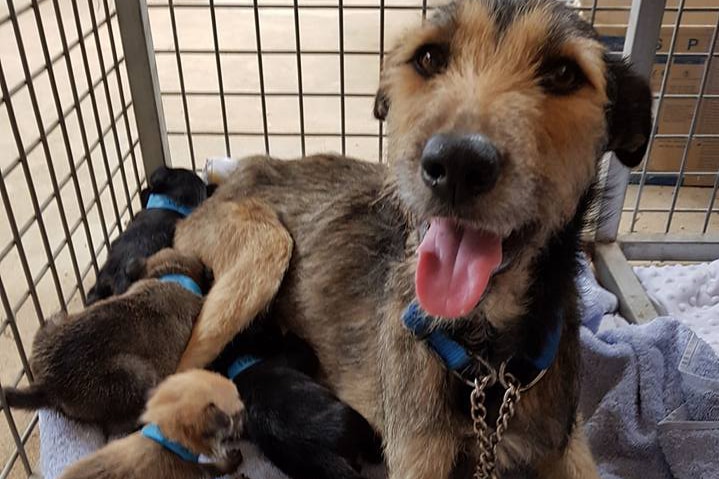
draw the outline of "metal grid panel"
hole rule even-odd
[[[652,77],[655,96],[655,117],[652,141],[645,161],[633,179],[623,211],[622,230],[632,233],[686,233],[705,234],[719,229],[716,202],[719,173],[716,168],[719,155],[719,65],[716,48],[719,30],[719,5],[709,6],[709,2],[686,0],[669,2],[662,24],[661,38]],[[644,193],[651,189],[659,193],[650,197]]]
[[[381,162],[384,152],[384,128],[371,118],[373,96],[385,48],[404,26],[419,22],[439,0],[147,0],[153,38],[143,39],[154,53],[162,102],[149,117],[138,111],[147,108],[144,100],[136,112],[128,89],[153,90],[153,64],[128,79],[114,0],[5,0],[0,8],[0,35],[9,40],[0,47],[0,125],[11,134],[0,136],[0,145],[13,153],[0,162],[0,197],[7,220],[0,222],[0,297],[5,315],[0,327],[0,350],[13,352],[0,358],[0,406],[4,405],[1,384],[15,385],[31,379],[26,354],[32,334],[50,312],[79,306],[110,242],[137,208],[137,196],[144,173],[138,142],[141,135],[160,134],[154,145],[162,158],[144,158],[150,165],[170,156],[175,166],[200,167],[206,157],[222,154],[241,156],[262,151],[285,157],[330,150]],[[670,38],[657,58],[668,66],[655,82],[658,117],[652,150],[659,151],[659,141],[680,141],[674,169],[659,171],[651,153],[629,186],[626,205],[616,204],[613,210],[623,209],[621,231],[642,231],[647,215],[664,214],[663,228],[651,221],[650,233],[685,231],[684,215],[701,215],[692,240],[711,252],[715,243],[707,240],[717,229],[716,198],[719,179],[715,168],[696,169],[693,153],[717,140],[717,129],[701,120],[719,99],[714,73],[719,8],[706,0],[669,0],[661,38]],[[6,458],[0,478],[26,476],[36,461],[32,448],[22,446],[32,440],[36,417],[3,410],[5,430],[0,427],[0,458]],[[574,5],[607,36],[616,54],[622,51],[622,26],[629,22],[630,7],[640,0],[574,0]],[[671,74],[691,61],[700,63],[696,89],[675,91]],[[689,113],[686,131],[662,130],[664,116],[671,118],[682,108]],[[681,44],[700,21],[708,21],[706,44]],[[686,204],[685,192],[699,190],[705,203]],[[682,182],[708,180],[707,188],[686,188]],[[138,133],[133,113],[152,127]],[[171,156],[166,151],[163,119],[166,124]],[[664,235],[651,237],[652,244],[667,243]],[[671,181],[670,185],[656,186],[657,178]],[[123,0],[143,7],[143,0]],[[655,0],[644,0],[643,5],[649,9]],[[672,107],[672,102],[686,102],[684,107]]]
[[[86,289],[104,259],[111,240],[120,233],[139,206],[138,192],[144,177],[128,85],[114,0],[4,0],[0,10],[0,107],[0,146],[6,154],[0,162],[0,195],[3,219],[0,223],[0,298],[4,313],[0,327],[0,405],[3,411],[0,429],[0,479],[29,476],[37,460],[36,415],[10,411],[5,406],[2,386],[16,386],[32,379],[26,356],[34,333],[50,314],[70,308],[77,309],[84,302]]]
[[[719,30],[719,4],[711,0],[658,0],[653,2],[634,0],[600,0],[599,4],[628,7],[637,4],[637,23],[631,22],[636,34],[628,45],[624,45],[624,52],[643,57],[635,59],[650,75],[654,96],[654,121],[650,145],[644,163],[629,174],[611,164],[609,171],[610,199],[605,199],[604,212],[614,214],[597,236],[600,241],[619,240],[629,259],[682,260],[709,260],[719,258],[719,219],[716,201],[719,178],[719,65],[716,47]],[[616,11],[596,16],[596,29],[616,48],[621,48],[626,22]],[[586,4],[592,0],[576,0]]]
[[[370,114],[380,65],[387,45],[386,38],[395,37],[406,26],[420,22],[430,8],[446,2],[439,0],[345,0],[311,1],[307,0],[231,1],[148,0],[149,12],[173,163],[195,167],[207,157],[221,154],[240,156],[261,151],[288,157],[330,150],[381,162],[383,155],[383,126],[375,123]],[[607,7],[590,1],[590,5],[577,7],[590,19],[605,12],[628,12],[628,7]]]

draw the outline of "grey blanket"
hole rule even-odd
[[[622,327],[601,332],[596,335],[586,328],[582,329],[583,357],[583,390],[580,409],[586,420],[586,431],[603,479],[638,478],[719,479],[719,361],[710,347],[685,326],[670,318],[659,318],[646,325]]]

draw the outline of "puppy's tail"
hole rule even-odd
[[[54,406],[53,402],[48,395],[43,385],[35,383],[24,389],[10,388],[4,389],[7,404],[12,408],[31,410],[35,410]]]

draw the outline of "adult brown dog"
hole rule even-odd
[[[568,8],[554,0],[464,0],[440,9],[423,25],[409,31],[385,60],[374,114],[388,120],[388,167],[325,155],[288,163],[265,158],[248,158],[208,202],[177,228],[176,247],[199,256],[218,276],[182,361],[182,368],[206,363],[276,295],[270,313],[316,348],[326,381],[340,397],[360,412],[382,433],[391,479],[441,479],[466,476],[477,466],[479,477],[597,478],[597,472],[576,417],[579,365],[576,257],[601,154],[611,149],[629,167],[642,161],[651,127],[651,97],[648,85],[621,62],[610,60],[593,29]],[[452,373],[452,355],[458,351],[471,357],[470,365]],[[449,340],[453,354],[440,351]]]

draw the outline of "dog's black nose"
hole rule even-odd
[[[427,186],[431,188],[436,195],[453,202],[460,203],[476,195],[489,190],[496,184],[500,171],[500,155],[497,149],[485,136],[478,134],[457,135],[449,134],[438,134],[431,137],[426,144],[421,157],[421,172],[423,180]]]

